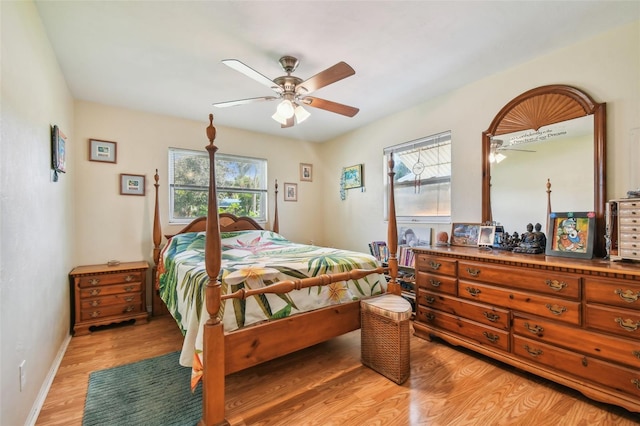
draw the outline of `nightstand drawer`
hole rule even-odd
[[[81,321],[88,321],[107,318],[108,317],[123,315],[130,315],[140,313],[142,310],[140,304],[131,303],[131,304],[107,306],[86,310],[81,310]]]
[[[93,298],[82,299],[81,304],[81,309],[91,309],[104,306],[117,305],[132,304],[136,303],[141,304],[142,300],[141,294],[139,293],[122,293],[105,296],[101,297]]]
[[[79,295],[81,299],[88,298],[93,298],[99,296],[104,296],[123,293],[133,293],[137,292],[140,293],[142,286],[140,282],[125,284],[120,284],[114,285],[80,289],[79,291]]]
[[[82,288],[121,283],[126,283],[139,282],[142,280],[142,276],[141,272],[121,272],[123,273],[105,274],[93,275],[80,277],[78,285]]]

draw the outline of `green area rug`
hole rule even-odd
[[[129,426],[140,425],[196,425],[202,414],[202,398],[201,385],[193,395],[190,390],[190,379],[191,369],[179,365],[179,351],[169,354],[121,366],[94,372],[90,375],[83,419],[83,426],[125,425]]]

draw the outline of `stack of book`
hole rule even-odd
[[[369,248],[372,255],[385,264],[388,260],[389,256],[389,251],[385,241],[374,241],[369,244]]]
[[[415,256],[413,251],[411,247],[407,245],[401,245],[398,249],[398,266],[405,266],[409,267],[414,268],[415,260]]]

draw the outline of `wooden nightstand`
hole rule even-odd
[[[146,272],[150,265],[145,260],[136,262],[127,262],[114,266],[109,266],[105,264],[81,266],[74,268],[70,273],[70,282],[74,299],[74,308],[72,312],[72,320],[74,335],[82,335],[91,333],[90,327],[131,320],[136,320],[137,325],[139,320],[148,321],[148,314],[146,310]]]

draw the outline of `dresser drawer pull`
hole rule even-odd
[[[101,290],[102,289],[93,289],[90,293],[90,295],[95,296],[99,294],[100,294]]]
[[[91,285],[95,285],[99,284],[100,280],[101,279],[95,278],[93,278],[89,280],[89,284]]]
[[[490,312],[484,311],[483,314],[489,321],[494,322],[498,321],[500,318],[501,317],[497,314]]]
[[[128,275],[125,277],[125,281],[127,282],[130,282],[134,280],[134,275]]]
[[[129,292],[133,290],[134,288],[134,286],[127,286],[123,288],[125,290],[123,291]]]
[[[466,290],[471,296],[476,297],[481,293],[481,290],[479,289],[469,287],[465,287]]]
[[[616,294],[623,300],[629,303],[633,303],[637,301],[639,296],[640,296],[640,292],[635,293],[631,290],[629,289],[627,290],[617,289],[613,291]]]
[[[481,270],[477,269],[473,269],[468,267],[466,269],[470,276],[476,277],[480,275]]]
[[[634,323],[632,319],[628,319],[624,320],[620,317],[616,317],[618,318],[615,318],[615,322],[617,323],[624,329],[631,332],[636,331],[640,325],[640,322],[638,322]]]
[[[546,304],[545,306],[549,309],[552,314],[559,316],[563,314],[563,313],[567,311],[566,307],[555,304],[554,305]]]
[[[101,311],[94,311],[91,313],[91,317],[94,318],[99,317],[101,315]]]
[[[537,357],[543,354],[543,351],[539,349],[533,349],[528,346],[529,345],[524,345],[523,347],[531,356],[536,357]]]
[[[136,298],[132,296],[130,297],[128,297],[124,298],[125,302],[130,302],[134,300]]]
[[[567,287],[567,283],[556,280],[546,280],[546,285],[550,288],[555,291],[560,291]]]
[[[429,267],[434,270],[438,270],[441,266],[441,264],[434,261],[430,261],[429,263]]]
[[[584,367],[588,367],[588,359],[585,357],[583,357],[581,362]]]
[[[436,299],[434,298],[436,297],[430,296],[426,296],[425,299],[427,303],[432,304],[434,303]]]
[[[429,321],[431,322],[435,320],[435,315],[432,313],[427,313],[426,315],[425,313],[425,318]]]
[[[530,325],[528,322],[525,322],[524,325],[527,330],[533,334],[539,335],[537,334],[543,333],[544,329],[544,328],[537,325],[531,326]]]
[[[499,339],[499,335],[496,335],[485,331],[483,334],[491,343],[496,343]]]
[[[433,287],[438,287],[442,284],[441,281],[440,281],[433,279],[428,280]]]
[[[636,358],[640,359],[640,351],[636,350],[635,350],[633,351],[632,352],[632,356],[633,354]]]
[[[98,306],[102,303],[101,302],[100,300],[93,300],[91,303],[92,308],[93,307]]]
[[[124,310],[123,312],[126,313],[133,311],[135,308],[136,307],[132,305],[128,305]]]

